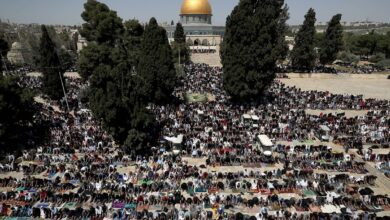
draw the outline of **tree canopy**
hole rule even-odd
[[[340,14],[336,14],[338,15],[333,16],[329,23],[323,40],[322,45],[320,52],[320,60],[321,64],[325,65],[326,64],[330,64],[335,60],[337,59],[337,56],[339,52],[343,49],[343,29],[341,24],[340,23],[342,15]]]
[[[316,33],[314,37],[314,46],[318,48],[321,48],[322,47],[322,43],[324,38],[324,33],[322,33],[316,32]]]
[[[106,65],[113,66],[114,62],[111,57],[111,47],[105,44],[98,44],[95,42],[89,42],[88,45],[81,50],[77,64],[80,76],[85,80],[88,80],[91,75],[93,74],[95,69],[101,65]]]
[[[390,59],[390,31],[385,35],[381,35],[383,36],[379,37],[378,44],[378,52],[385,54],[386,58],[389,59]]]
[[[187,44],[186,41],[186,36],[185,36],[183,27],[181,23],[177,23],[176,28],[174,34],[174,41],[172,44],[172,50],[174,61],[175,63],[180,64],[188,62],[190,59],[189,49]]]
[[[316,14],[314,10],[311,7],[305,16],[305,19],[303,24],[300,29],[295,38],[295,45],[291,53],[292,66],[297,69],[311,71],[315,66],[316,59],[315,44],[315,40],[316,28],[315,30]]]
[[[82,26],[81,35],[85,37],[89,42],[105,43],[112,46],[118,38],[122,34],[124,30],[123,28],[122,19],[118,17],[116,12],[109,9],[106,5],[95,0],[88,0],[84,5],[85,9],[81,16],[85,22]]]
[[[147,142],[151,142],[150,135],[146,135],[152,132],[154,120],[152,116],[147,110],[143,101],[142,87],[137,84],[137,80],[132,75],[127,73],[127,68],[121,64],[113,68],[100,66],[95,72],[90,81],[90,89],[89,96],[90,106],[95,116],[103,121],[104,125],[106,128],[119,144],[124,144],[128,137],[129,131],[135,129],[140,133],[144,133],[147,138],[143,139],[142,144],[146,144]],[[128,145],[129,149],[140,150],[142,149],[141,144],[137,144],[136,146]]]
[[[33,101],[33,96],[32,92],[26,89],[19,87],[18,83],[18,78],[14,77],[10,77],[0,76],[0,151],[9,152],[24,148],[27,141],[23,137],[29,129],[25,129],[30,127],[33,119],[34,110]]]
[[[174,41],[177,43],[185,43],[186,41],[186,36],[185,36],[183,27],[181,23],[177,23],[176,28],[174,34]]]
[[[275,77],[276,67],[276,62],[286,56],[288,49],[285,40],[285,32],[287,31],[286,22],[288,18],[287,8],[284,4],[284,0],[262,0],[258,1],[252,0],[241,0],[228,17],[226,23],[226,30],[224,39],[221,50],[221,54],[223,69],[223,78],[224,88],[233,100],[240,101],[254,100],[258,99],[271,83]]]
[[[124,39],[125,47],[127,48],[129,57],[128,56],[128,60],[133,67],[135,67],[138,65],[141,52],[141,46],[142,36],[144,32],[144,27],[140,24],[138,20],[129,20],[124,23],[125,30]]]
[[[151,102],[162,104],[168,102],[174,89],[176,81],[176,73],[172,59],[172,52],[170,47],[165,29],[159,26],[155,18],[151,18],[149,23],[146,27],[143,36],[141,44],[141,51],[140,58],[137,70],[137,74],[145,81],[145,91],[147,96]]]
[[[174,62],[178,64],[186,63],[191,60],[190,59],[190,51],[187,44],[186,40],[186,36],[184,33],[183,25],[180,24],[182,23],[177,23],[174,35],[174,40],[172,43],[172,53]]]
[[[63,96],[62,80],[64,79],[63,76],[65,69],[61,66],[60,59],[57,53],[57,49],[54,43],[50,37],[48,32],[46,26],[42,25],[41,30],[42,28],[42,35],[40,43],[39,52],[38,66],[43,74],[43,89],[44,93],[48,95],[51,99],[56,100],[60,100]]]
[[[3,63],[3,58],[4,60],[9,50],[10,49],[7,41],[6,41],[2,38],[0,38],[0,74],[2,73],[4,64]]]
[[[345,36],[346,51],[347,50],[359,56],[368,58],[370,56],[375,55],[379,53],[384,54],[386,58],[390,58],[390,32],[384,35],[383,34],[379,34],[374,31],[371,31],[367,34],[360,35],[356,34],[349,34]]]
[[[85,10],[82,16],[86,23],[84,25],[80,35],[93,40],[81,52],[78,64],[82,77],[90,83],[88,95],[89,104],[94,116],[102,121],[104,126],[119,144],[126,147],[127,151],[136,150],[147,150],[148,143],[153,143],[155,135],[155,120],[146,107],[150,98],[147,94],[146,90],[147,86],[146,81],[136,72],[136,68],[143,58],[142,43],[144,39],[144,29],[137,20],[130,20],[122,24],[120,18],[104,4],[91,0],[85,4]],[[104,11],[98,16],[92,15],[97,11]],[[162,54],[166,56],[171,61],[171,54]],[[105,36],[103,32],[113,33],[109,36]],[[157,48],[157,51],[151,51],[155,53],[162,49]],[[148,61],[154,64],[154,59]],[[143,65],[149,65],[148,62]]]
[[[122,19],[118,17],[116,12],[109,9],[106,5],[95,0],[88,0],[84,5],[85,10],[83,11],[81,16],[85,22],[82,26],[80,34],[88,40],[88,44],[80,53],[78,64],[79,73],[85,81],[93,74],[95,68],[106,65],[112,67],[119,63],[111,56],[114,47],[118,45],[118,41],[124,37],[123,35],[125,31],[124,25],[122,23]]]

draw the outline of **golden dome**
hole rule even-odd
[[[212,15],[212,10],[211,6],[208,1],[209,0],[184,0],[184,1],[181,8],[181,15]]]

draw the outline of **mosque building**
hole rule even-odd
[[[180,14],[180,22],[183,26],[186,36],[188,45],[192,51],[200,50],[204,50],[219,51],[219,47],[224,35],[225,31],[225,26],[212,26],[212,8],[208,0],[184,0],[181,7]],[[174,34],[176,25],[172,24],[170,25],[165,25],[164,28],[166,29],[169,40],[173,41]]]

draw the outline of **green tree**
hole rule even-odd
[[[62,33],[56,34],[59,41],[61,45],[62,46],[63,46],[65,50],[70,50],[71,48],[71,43],[70,32],[65,30],[64,31],[60,32]]]
[[[79,58],[77,63],[78,69],[80,75],[84,80],[88,80],[90,76],[94,73],[94,71],[98,66],[103,65],[109,65],[110,67],[114,66],[115,62],[112,60],[111,53],[112,48],[105,44],[100,44],[100,45],[95,42],[90,42],[87,46],[82,49],[79,55]]]
[[[379,39],[382,37],[378,34],[377,34],[373,31],[372,31],[368,34],[360,35],[356,35],[356,34],[348,38],[349,41],[348,44],[350,46],[351,52],[352,52],[358,55],[363,56],[367,58],[372,55],[376,53],[378,51],[378,47]]]
[[[375,65],[382,68],[390,68],[390,59],[386,59],[381,61],[380,61]]]
[[[114,45],[119,36],[121,36],[124,30],[123,28],[122,19],[118,17],[116,12],[109,9],[106,5],[99,2],[95,0],[88,0],[84,5],[85,9],[81,16],[85,22],[82,27],[81,35],[85,37],[89,42],[105,43],[109,45]]]
[[[316,28],[315,30],[316,14],[314,9],[310,8],[305,17],[305,20],[296,37],[295,38],[295,46],[292,51],[291,54],[292,66],[297,69],[304,70],[311,70],[315,67],[316,57],[316,53],[314,49],[315,45],[315,38]]]
[[[1,74],[2,73],[4,64],[3,65],[3,60],[5,60],[7,54],[10,48],[9,47],[8,43],[4,39],[0,38],[0,76]]]
[[[6,152],[15,151],[25,147],[26,141],[25,135],[32,123],[34,111],[33,100],[33,95],[31,91],[19,87],[18,83],[18,78],[14,77],[10,77],[0,76],[0,152]]]
[[[180,64],[188,62],[190,59],[189,49],[187,44],[186,43],[186,36],[185,36],[183,27],[181,23],[177,23],[175,32],[174,33],[174,42],[172,42],[172,51],[175,64],[176,62],[178,65],[180,60]]]
[[[144,28],[143,27],[139,22],[138,20],[132,19],[134,20],[129,20],[124,23],[125,30],[124,39],[124,45],[126,49],[128,56],[128,60],[132,67],[134,67],[138,65],[141,52],[141,46],[142,36],[144,32]]]
[[[337,58],[337,54],[343,49],[343,30],[342,26],[340,22],[342,15],[340,14],[336,14],[338,15],[333,16],[329,23],[328,27],[326,31],[320,52],[320,61],[323,65],[332,63]]]
[[[70,44],[70,49],[74,52],[76,53],[78,48],[77,48],[78,46],[77,45],[79,38],[79,33],[77,32],[73,34]]]
[[[39,51],[40,56],[38,61],[40,69],[43,75],[43,89],[44,93],[48,95],[51,99],[56,100],[60,100],[63,96],[62,82],[60,81],[64,79],[63,76],[64,70],[60,63],[59,57],[57,53],[57,49],[52,41],[46,28],[43,24],[41,28],[42,30],[42,34]]]
[[[316,49],[318,49],[322,47],[322,43],[324,38],[324,33],[319,33],[317,32],[314,37],[314,45]],[[319,55],[320,54],[317,54],[317,59]]]
[[[82,26],[82,28],[79,33],[89,41],[88,45],[80,52],[78,67],[80,74],[85,81],[93,74],[94,69],[101,65],[108,65],[112,68],[118,63],[112,56],[112,52],[114,47],[118,46],[118,41],[123,38],[124,28],[122,21],[123,20],[118,17],[116,12],[109,9],[106,5],[94,0],[88,0],[84,5],[85,9],[81,16],[85,22]]]
[[[358,55],[362,57],[368,57],[370,52],[370,50],[368,44],[368,40],[367,36],[359,35],[354,35],[350,38],[351,42],[349,44],[351,52]]]
[[[377,63],[381,61],[386,59],[386,58],[385,54],[381,53],[376,53],[376,54],[370,57],[368,61],[373,63]]]
[[[378,50],[382,53],[384,53],[387,59],[390,59],[390,32],[387,32],[387,34],[383,36],[379,39],[378,46]]]
[[[27,63],[35,67],[38,67],[39,59],[40,55],[39,52],[40,38],[34,34],[32,33],[27,33],[25,37],[23,39],[22,37],[21,43],[27,47],[27,50],[24,51],[23,56],[25,59]]]
[[[356,35],[350,32],[345,32],[344,31],[343,36],[344,51],[347,51],[352,52],[353,42],[355,36]]]
[[[223,67],[223,78],[224,88],[234,101],[254,100],[258,99],[271,83],[275,77],[276,67],[276,61],[284,58],[287,53],[286,43],[284,38],[287,28],[285,23],[288,17],[287,9],[284,5],[284,0],[263,0],[259,1],[251,0],[241,0],[231,13],[227,18],[225,35],[221,50],[221,55]]]
[[[109,66],[100,65],[95,71],[90,80],[90,87],[89,96],[90,106],[93,113],[95,117],[102,120],[104,124],[104,126],[115,139],[117,141],[122,144],[126,138],[128,129],[131,128],[130,119],[131,121],[130,114],[131,115],[129,110],[123,101],[123,96],[121,93],[121,89],[117,86],[121,84],[118,77]]]
[[[359,61],[359,57],[358,57],[355,55],[349,52],[345,51],[341,51],[338,55],[337,58],[338,59],[348,63],[357,63]]]
[[[129,151],[135,150],[137,151],[148,150],[148,143],[153,143],[154,141],[156,126],[154,116],[145,108],[150,97],[147,97],[145,82],[143,78],[135,72],[135,68],[143,57],[141,49],[144,31],[142,26],[135,20],[126,21],[123,25],[118,23],[121,19],[104,4],[93,1],[88,1],[85,5],[85,10],[83,16],[85,23],[80,33],[88,39],[93,39],[88,44],[81,52],[78,64],[79,70],[83,78],[89,81],[88,102],[95,118],[100,119],[107,130],[114,138],[117,143],[124,146]],[[93,14],[98,11],[102,13],[97,16]],[[107,37],[104,32],[113,33]],[[115,24],[108,22],[112,20]]]
[[[176,26],[176,28],[174,34],[174,41],[177,43],[184,43],[186,42],[186,38],[183,27],[181,23],[177,23]]]
[[[167,103],[174,89],[176,81],[176,74],[172,58],[172,52],[168,40],[165,29],[159,26],[155,18],[152,18],[147,26],[146,26],[141,45],[141,52],[139,64],[136,72],[142,77],[145,82],[147,97],[150,97],[150,101],[161,104],[163,103]]]
[[[367,34],[362,35],[350,33],[345,34],[344,39],[346,47],[346,50],[350,51],[355,54],[364,57],[368,58],[373,55],[378,55],[378,53],[385,54],[386,58],[390,58],[390,32],[384,35],[377,33],[373,30]],[[375,57],[374,60],[377,60],[378,56]]]
[[[289,18],[288,7],[286,4],[282,9],[278,21],[278,23],[276,31],[280,34],[278,38],[278,42],[276,44],[274,49],[274,53],[277,54],[277,58],[279,62],[281,62],[285,60],[289,52],[289,48],[288,43],[285,39],[286,33],[288,32],[289,28],[286,23]]]
[[[140,132],[139,131],[135,129],[131,129],[128,133],[127,138],[124,144],[126,146],[128,146],[133,148],[136,150],[140,150],[144,149],[145,145],[145,140],[149,139],[148,138],[146,135],[146,133]]]
[[[130,74],[124,74],[127,70],[126,65],[119,65],[112,69],[108,66],[104,66],[100,65],[95,71],[91,78],[89,96],[90,105],[95,117],[101,119],[103,122],[104,126],[119,144],[124,144],[128,149],[137,150],[141,150],[141,145],[145,146],[149,143],[153,141],[153,130],[155,125],[153,116],[149,113],[145,107],[145,98],[142,90],[143,86],[135,77]],[[138,143],[137,146],[130,145],[128,140],[132,140],[133,139],[128,137],[131,130],[136,130],[143,137],[142,144]]]
[[[63,72],[64,71],[68,70],[70,67],[74,66],[75,62],[75,58],[76,59],[74,54],[62,48],[58,50],[58,55]]]

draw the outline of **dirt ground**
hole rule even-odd
[[[358,95],[362,94],[366,98],[370,98],[383,99],[390,100],[390,80],[387,79],[387,74],[337,74],[339,75],[331,74],[302,74],[292,73],[288,75],[290,79],[281,79],[282,82],[289,86],[296,86],[304,90],[310,90],[329,91],[336,94],[347,94]]]

